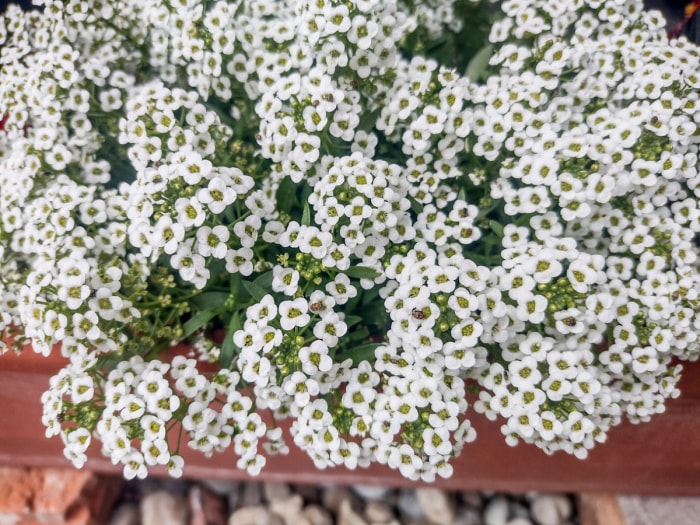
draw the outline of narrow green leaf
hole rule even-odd
[[[243,281],[243,286],[254,299],[258,301],[262,299],[266,295],[270,292],[264,288],[260,286],[254,281]]]
[[[255,284],[267,290],[270,291],[273,278],[273,273],[271,270],[262,274],[254,280]]]
[[[349,332],[350,333],[346,336],[348,341],[361,341],[369,336],[369,330],[362,328],[364,329],[355,329]]]
[[[310,208],[308,202],[304,203],[302,218],[300,223],[304,226],[310,226],[311,224],[311,215]]]
[[[368,290],[363,290],[361,296],[361,304],[366,305],[376,301],[377,300],[383,304],[383,300],[379,296],[379,288],[375,287]]]
[[[225,277],[229,275],[225,268],[226,264],[224,260],[220,259],[216,259],[208,265],[211,275],[210,282],[215,281],[216,277],[219,276]]]
[[[353,315],[347,315],[344,320],[348,328],[349,328],[353,326],[362,321],[362,317],[361,316]]]
[[[364,322],[368,325],[373,325],[381,327],[387,321],[388,315],[383,301],[375,301],[375,302],[365,305],[359,313],[361,314]]]
[[[352,359],[354,366],[365,360],[372,362],[375,360],[374,350],[385,343],[367,343],[365,344],[354,347],[343,353],[343,357],[347,357]]]
[[[489,64],[489,60],[492,54],[493,47],[490,43],[480,49],[471,60],[468,65],[465,73],[471,82],[477,82],[484,79],[485,74]]]
[[[198,330],[203,327],[211,320],[224,310],[224,306],[217,306],[217,307],[199,312],[183,324],[183,337],[188,337]]]
[[[285,213],[289,213],[293,206],[296,199],[295,190],[296,192],[296,186],[292,181],[290,177],[285,177],[281,182],[277,190],[276,195],[277,207],[278,211]]]
[[[253,281],[241,281],[243,286],[254,299],[259,301],[267,294],[271,293],[271,285],[273,277],[272,271],[269,271],[262,274]]]
[[[348,300],[343,309],[347,312],[356,312],[363,296],[364,296],[365,290],[358,290],[358,294]],[[348,318],[353,316],[346,316],[346,323]]]
[[[407,196],[410,203],[411,209],[414,213],[418,214],[422,212],[424,208],[424,205],[420,203],[411,196]]]
[[[364,113],[360,120],[360,122],[357,127],[358,130],[368,131],[374,127],[380,114],[381,110],[379,108],[369,112]]]
[[[309,197],[313,191],[314,188],[305,181],[301,181],[301,194],[300,196],[302,202],[308,203]]]
[[[489,220],[489,225],[492,231],[497,235],[499,239],[502,239],[504,235],[504,231],[503,224],[502,226],[499,222],[492,220],[490,222]]]
[[[345,269],[345,274],[352,278],[365,279],[373,279],[381,275],[381,273],[371,268],[366,267],[362,266],[352,266],[346,270]]]
[[[242,277],[240,273],[231,274],[229,281],[229,294],[235,296],[239,289],[242,281]]]
[[[221,350],[219,358],[219,363],[222,368],[230,368],[236,351],[240,351],[234,343],[233,338],[234,333],[242,328],[241,320],[241,316],[240,312],[236,312],[232,317],[229,324],[228,329],[221,347]]]
[[[229,293],[213,291],[211,292],[205,292],[192,298],[190,302],[199,308],[199,310],[209,310],[223,305],[229,297]]]

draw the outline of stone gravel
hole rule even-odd
[[[185,481],[165,479],[149,479],[141,481],[128,482],[111,515],[109,525],[579,525],[573,495],[554,493],[539,493],[513,494],[477,491],[454,492],[430,487],[399,489],[371,486],[312,486],[269,482],[265,483],[212,480]]]

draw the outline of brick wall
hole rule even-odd
[[[90,472],[71,469],[0,467],[0,525],[37,525],[41,524],[68,525],[98,525],[106,522],[109,510],[120,492],[122,481],[118,478],[98,476]]]

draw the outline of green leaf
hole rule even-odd
[[[494,233],[496,234],[499,239],[502,239],[504,235],[504,227],[499,222],[492,220],[489,221],[489,226]]]
[[[263,297],[269,293],[269,291],[262,287],[257,284],[253,281],[243,281],[243,286],[248,292],[254,300],[260,301]]]
[[[262,274],[254,281],[256,285],[265,289],[267,289],[269,294],[271,290],[271,286],[273,278],[273,273],[271,270]]]
[[[310,226],[311,224],[311,215],[310,208],[308,202],[304,203],[302,218],[300,223],[304,226]]]
[[[365,112],[361,118],[356,130],[369,131],[374,127],[381,112],[381,108],[378,108],[370,112]]]
[[[362,361],[366,360],[372,363],[375,359],[374,350],[385,343],[372,343],[368,343],[354,347],[343,353],[343,358],[347,357],[352,359],[354,365],[358,365]]]
[[[347,315],[344,320],[348,328],[349,328],[353,326],[362,321],[362,317],[361,316],[353,315]]]
[[[232,317],[229,323],[228,329],[221,348],[219,359],[219,363],[222,368],[230,368],[234,356],[237,350],[240,351],[233,341],[233,334],[242,327],[241,320],[241,316],[240,312],[236,312]]]
[[[240,288],[241,283],[242,281],[242,277],[240,273],[235,273],[230,275],[229,282],[229,295],[235,296]]]
[[[365,290],[358,290],[358,294],[348,300],[344,307],[344,312],[356,312],[362,298],[364,296]],[[346,316],[346,322],[349,317],[356,317],[354,316]]]
[[[359,313],[361,313],[363,320],[367,325],[372,325],[380,327],[387,321],[388,315],[383,301],[376,301],[363,307]]]
[[[266,295],[271,293],[271,285],[273,277],[272,271],[269,271],[262,274],[253,281],[242,281],[243,288],[247,290],[251,297],[258,301],[262,299]]]
[[[313,187],[306,182],[307,181],[302,181],[301,186],[301,202],[303,202],[308,203],[309,197],[313,191]]]
[[[211,277],[210,282],[214,281],[216,277],[221,276],[225,277],[229,275],[225,268],[226,264],[225,260],[219,259],[215,259],[212,263],[208,265],[210,272]]]
[[[381,273],[371,268],[366,267],[362,266],[350,266],[344,273],[349,277],[361,279],[373,279],[381,275]]]
[[[205,292],[194,297],[189,301],[193,304],[198,307],[199,310],[210,310],[224,305],[230,294],[226,292],[211,291],[213,292]]]
[[[363,290],[361,296],[361,300],[362,298],[361,304],[365,305],[378,301],[383,304],[383,300],[379,296],[379,288],[375,287],[368,290]]]
[[[418,214],[422,212],[424,208],[424,205],[411,196],[407,196],[410,203],[411,209],[414,213]]]
[[[279,212],[286,213],[290,212],[296,200],[296,186],[290,177],[285,177],[281,182],[277,190],[276,194],[277,208]]]
[[[347,336],[346,340],[354,342],[355,341],[360,341],[368,337],[370,333],[368,329],[362,328],[364,329],[355,329],[351,331]]]
[[[183,338],[188,337],[198,330],[203,327],[211,320],[225,310],[224,306],[220,304],[220,306],[199,312],[183,324]]]
[[[480,49],[471,60],[468,65],[465,73],[471,82],[477,82],[485,78],[485,74],[489,64],[489,60],[492,54],[493,47],[490,43]]]

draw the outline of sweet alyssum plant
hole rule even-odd
[[[80,467],[94,439],[127,477],[143,477],[152,465],[165,465],[173,476],[182,474],[182,448],[238,454],[240,468],[256,475],[271,453],[287,452],[290,438],[319,468],[383,463],[412,479],[451,475],[450,460],[477,436],[468,419],[468,392],[474,393],[473,409],[500,420],[508,443],[529,442],[550,453],[560,449],[582,458],[624,417],[639,423],[664,410],[665,399],[678,396],[679,362],[699,356],[698,167],[698,49],[683,39],[668,42],[660,15],[643,11],[640,1],[296,0],[198,0],[45,1],[32,13],[10,6],[0,21],[0,329],[18,343],[29,342],[38,353],[60,352],[69,359],[42,397],[47,436],[61,436],[67,457]],[[182,340],[195,346],[191,355],[173,354],[167,349]],[[291,418],[288,436],[275,424]]]

